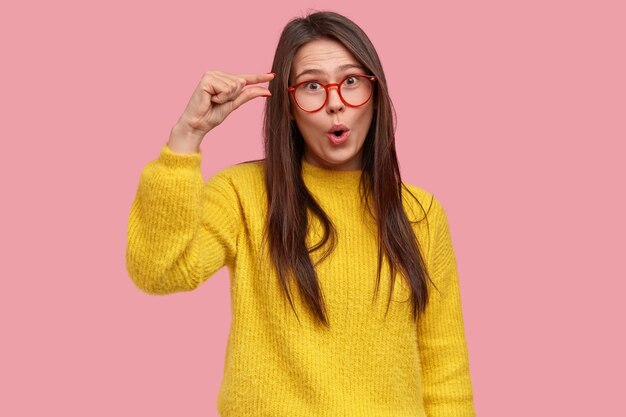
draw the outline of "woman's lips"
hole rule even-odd
[[[350,130],[344,130],[340,136],[338,136],[333,133],[328,133],[327,136],[332,143],[336,145],[340,145],[346,141],[350,133]]]

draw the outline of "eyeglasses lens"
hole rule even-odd
[[[347,103],[352,106],[359,106],[363,104],[370,98],[372,91],[372,82],[366,77],[350,76],[341,83],[340,90],[340,94]],[[299,106],[306,111],[313,111],[319,109],[324,103],[326,99],[326,90],[319,82],[311,82],[303,84],[296,88],[295,93],[295,98]]]

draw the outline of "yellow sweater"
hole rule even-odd
[[[371,224],[363,220],[358,189],[359,171],[328,171],[303,161],[303,180],[335,225],[338,239],[335,251],[316,268],[331,328],[314,325],[314,319],[302,303],[295,285],[292,292],[300,323],[282,292],[274,270],[270,270],[266,251],[259,251],[267,206],[262,162],[250,162],[230,166],[204,182],[201,171],[201,153],[179,155],[163,145],[159,157],[144,167],[130,213],[128,226],[127,269],[136,286],[147,293],[162,294],[193,290],[224,266],[229,268],[232,315],[223,375],[217,403],[221,417],[469,417],[475,414],[456,263],[445,213],[437,199],[421,188],[406,184],[428,212],[430,231],[423,222],[413,227],[423,248],[431,276],[440,292],[431,287],[431,298],[425,313],[416,325],[412,317],[409,288],[399,273],[388,313],[385,319],[389,290],[388,264],[384,262],[378,297],[373,301],[376,283],[377,243]],[[424,216],[416,202],[403,190],[403,203],[411,221]],[[312,225],[307,240],[316,244],[319,230]],[[319,258],[319,251],[310,255],[315,263]]]

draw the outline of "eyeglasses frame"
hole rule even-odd
[[[303,112],[311,113],[319,111],[327,104],[330,93],[330,87],[336,87],[340,98],[345,105],[355,108],[360,107],[368,103],[374,93],[374,83],[376,80],[376,76],[361,74],[352,74],[343,79],[340,83],[334,83],[324,84],[318,81],[307,80],[286,88],[292,95],[295,103]],[[351,105],[344,99],[341,93],[341,85],[347,80],[353,77],[365,78],[372,83],[372,90],[370,95],[365,102],[359,105]],[[305,84],[314,82],[324,87],[326,94],[324,103],[318,108],[314,110],[305,110],[300,106],[295,97],[296,89],[301,85]]]

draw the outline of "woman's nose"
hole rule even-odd
[[[328,88],[328,92],[327,111],[330,113],[335,113],[339,111],[343,111],[345,109],[345,105],[341,99],[339,94],[339,90],[337,86],[333,86]]]

